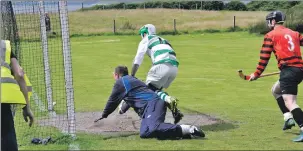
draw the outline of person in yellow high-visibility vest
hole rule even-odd
[[[13,117],[11,109],[11,105],[17,104],[24,105],[23,110],[23,118],[27,123],[29,118],[29,126],[33,126],[32,125],[34,121],[34,117],[30,107],[28,92],[26,82],[24,77],[24,73],[17,60],[11,50],[10,41],[6,40],[1,40],[0,58],[1,64],[1,151],[17,151],[18,149]]]
[[[28,95],[28,99],[29,101],[31,97],[33,92],[32,91],[32,85],[30,81],[25,72],[24,73],[24,79],[27,87]],[[15,116],[16,106],[15,104],[13,107],[12,105],[12,109],[11,107],[13,114],[13,116]],[[22,67],[21,68],[22,70]]]

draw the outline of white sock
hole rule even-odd
[[[303,127],[302,127],[300,129],[303,133]]]
[[[283,114],[284,116],[284,121],[286,121],[291,118],[293,118],[293,115],[289,112],[287,112]]]
[[[182,129],[182,134],[185,135],[190,134],[191,125],[180,125]]]
[[[191,125],[180,125],[182,129],[182,134],[185,135],[191,134],[195,132],[193,131],[197,128],[195,126]]]

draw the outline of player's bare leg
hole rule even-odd
[[[295,122],[293,118],[293,116],[287,107],[286,108],[285,102],[282,96],[282,91],[281,93],[280,84],[278,80],[273,86],[272,89],[272,93],[273,95],[277,101],[278,105],[280,109],[283,114],[285,123],[284,122],[283,130],[287,130],[293,128],[291,127],[295,126]]]
[[[300,135],[296,138],[292,140],[295,142],[303,142],[303,112],[299,106],[298,106],[296,102],[297,98],[297,96],[296,95],[288,94],[283,94],[283,98],[285,101],[285,103],[287,107],[291,112],[292,113],[294,118],[296,122],[300,128]]]

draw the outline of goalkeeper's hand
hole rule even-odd
[[[118,108],[118,112],[119,114],[123,114],[127,112],[130,108],[131,106],[129,104],[128,105],[126,101],[122,100]]]
[[[122,109],[122,106],[124,102],[124,100],[122,100],[118,107],[118,112],[119,114],[123,114],[124,113]]]

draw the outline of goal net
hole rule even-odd
[[[67,5],[66,1],[1,1],[1,39],[10,40],[12,49],[25,73],[32,84],[32,95],[30,101],[32,110],[35,117],[35,124],[30,128],[23,118],[22,114],[22,110],[20,106],[12,106],[13,110],[18,143],[20,146],[23,143],[29,143],[32,138],[45,138],[49,136],[54,140],[63,134],[68,134],[75,135],[75,121],[74,102],[71,54],[69,34],[68,17]]]

